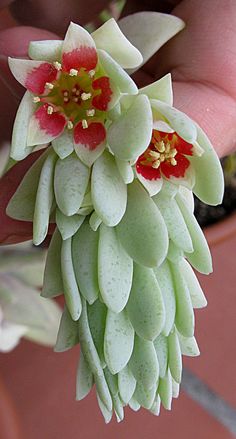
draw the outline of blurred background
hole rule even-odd
[[[196,336],[201,352],[201,357],[184,360],[185,367],[180,398],[174,401],[171,413],[162,409],[158,419],[143,410],[136,414],[127,408],[124,423],[118,424],[113,420],[107,427],[104,422],[98,408],[94,392],[80,403],[75,401],[75,380],[79,354],[78,346],[65,353],[54,353],[52,347],[55,341],[61,313],[59,305],[39,297],[46,250],[33,248],[30,243],[0,249],[0,439],[92,439],[96,437],[104,439],[151,439],[155,438],[198,439],[227,439],[236,438],[236,378],[235,319],[236,299],[235,288],[236,280],[235,259],[236,237],[236,156],[232,155],[222,160],[225,176],[226,190],[223,204],[215,208],[205,206],[197,200],[195,213],[204,230],[212,251],[215,272],[209,277],[198,276],[208,301],[208,308],[196,312]],[[11,85],[6,84],[6,74],[4,60],[5,53],[1,38],[8,27],[17,30],[18,25],[35,26],[62,36],[70,19],[86,25],[90,31],[112,16],[117,19],[125,6],[125,14],[130,8],[124,1],[112,2],[108,7],[106,1],[88,2],[88,8],[81,7],[80,1],[58,2],[19,0],[13,2],[0,0],[0,89],[5,111],[0,116],[2,137],[0,157],[1,174],[7,162],[10,135],[16,105],[22,92],[18,90],[11,105]],[[158,3],[158,11],[168,13],[176,2],[172,1]],[[147,2],[144,9],[153,8],[153,4]],[[90,12],[90,2],[93,10],[92,18]]]

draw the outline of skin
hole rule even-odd
[[[142,10],[153,10],[170,13],[183,19],[187,27],[163,47],[143,68],[136,76],[139,85],[143,85],[161,77],[168,72],[172,73],[174,92],[174,105],[198,122],[208,135],[220,157],[233,151],[236,146],[236,31],[236,11],[235,0],[186,0],[180,1],[172,0],[166,1],[148,0],[144,1],[130,0],[126,5],[123,15]],[[7,64],[7,56],[26,57],[28,44],[30,40],[57,38],[62,38],[70,20],[83,24],[94,19],[99,12],[107,5],[107,0],[87,0],[85,9],[78,0],[66,0],[60,2],[60,7],[55,8],[55,3],[47,0],[18,0],[14,1],[0,0],[0,9],[9,7],[7,14],[8,25],[12,27],[15,23],[19,26],[5,29],[0,17],[0,85],[1,102],[5,109],[0,114],[0,123],[4,128],[1,133],[0,142],[9,141],[16,110],[24,90],[15,80],[10,73]],[[0,205],[0,220],[1,224],[0,241],[6,243],[20,241],[31,237],[31,227],[27,223],[23,225],[16,221],[8,220],[5,214],[5,205],[10,197],[4,196],[4,205]],[[26,164],[14,169],[14,174],[10,170],[11,192],[16,188],[29,165],[27,161]],[[0,185],[2,193],[9,193],[9,175],[2,178]]]

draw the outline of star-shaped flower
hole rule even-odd
[[[64,157],[72,152],[73,144],[80,159],[90,166],[101,153],[105,147],[106,141],[106,123],[109,119],[109,112],[118,102],[121,95],[127,93],[134,94],[138,92],[136,85],[122,67],[136,66],[142,62],[142,55],[123,35],[115,21],[111,19],[91,35],[84,29],[77,24],[71,23],[63,41],[49,41],[33,42],[30,46],[29,53],[32,59],[26,60],[9,58],[9,66],[14,76],[27,90],[19,108],[14,127],[11,156],[18,160],[27,156],[35,146],[52,142],[58,153]],[[64,151],[58,141],[59,136],[63,136]]]

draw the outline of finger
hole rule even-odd
[[[108,4],[108,0],[101,0],[97,1],[93,0],[80,1],[76,0],[62,0],[57,2],[45,0],[16,0],[11,6],[11,10],[16,19],[21,23],[27,25],[32,25],[53,31],[57,33],[61,36],[63,36],[71,20],[81,24],[85,24],[93,20]]]

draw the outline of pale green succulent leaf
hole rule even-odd
[[[71,154],[71,155],[62,160],[58,159],[55,169],[54,184],[55,195],[57,204],[59,208],[65,215],[70,216],[76,214],[80,207],[82,203],[85,194],[89,179],[90,173],[89,168],[83,164],[75,154]]]
[[[93,212],[89,219],[89,224],[91,228],[94,232],[96,232],[101,224],[102,224],[102,220],[101,219],[94,210]]]
[[[140,173],[136,172],[137,177],[139,181],[140,181],[151,197],[155,196],[157,194],[161,191],[163,183],[163,179],[162,178],[152,179],[154,180],[149,180],[143,177]]]
[[[100,410],[104,418],[105,423],[107,424],[111,421],[112,417],[112,411],[109,411],[104,404],[100,398],[98,394],[98,391],[97,393],[97,399]]]
[[[153,405],[156,394],[157,389],[157,385],[155,385],[149,389],[145,388],[141,382],[138,382],[134,393],[134,397],[138,402],[141,406],[147,409],[150,409],[152,406]]]
[[[153,343],[155,348],[158,360],[159,366],[159,374],[160,378],[164,378],[166,374],[167,370],[168,362],[168,344],[166,335],[160,334],[154,341]]]
[[[169,73],[163,77],[147,86],[144,87],[139,90],[139,94],[143,94],[147,95],[150,99],[155,99],[163,102],[171,106],[173,105],[173,94],[172,85],[171,74]]]
[[[179,247],[177,247],[170,239],[169,244],[168,252],[167,256],[168,260],[169,260],[174,263],[179,263],[182,259],[184,255],[183,249],[182,251]]]
[[[65,215],[58,209],[56,211],[56,223],[59,230],[61,234],[63,240],[65,240],[73,236],[78,230],[82,224],[85,218],[85,216],[79,215],[73,215],[69,217]]]
[[[80,293],[77,284],[73,265],[72,254],[72,239],[70,238],[62,242],[61,253],[61,269],[63,282],[65,299],[68,309],[73,320],[78,320],[81,314],[82,305],[81,302]]]
[[[116,160],[116,164],[121,176],[122,177],[125,184],[131,184],[134,179],[134,173],[132,167],[128,161],[126,161],[122,160],[117,157],[114,159]]]
[[[132,79],[112,57],[106,52],[104,50],[98,49],[99,60],[106,73],[111,79],[118,88],[121,93],[134,94],[138,94],[138,89],[136,85]]]
[[[76,400],[81,400],[87,396],[91,390],[93,385],[93,376],[89,367],[84,357],[82,352],[80,352],[80,356],[76,380]]]
[[[167,41],[173,37],[185,27],[184,23],[180,18],[170,15],[154,12],[145,11],[129,15],[121,19],[118,23],[122,31],[129,40],[141,53],[143,57],[142,65],[155,54]]]
[[[178,191],[183,199],[184,199],[186,204],[189,211],[193,213],[194,211],[194,196],[192,190],[184,186],[179,186]]]
[[[156,396],[152,406],[150,410],[152,414],[156,415],[154,416],[159,416],[160,412],[161,401],[160,398],[159,394],[156,394]]]
[[[134,397],[133,396],[129,402],[129,406],[133,411],[137,412],[141,407],[140,405]]]
[[[28,128],[29,122],[35,110],[35,105],[33,102],[33,98],[32,94],[27,90],[22,99],[17,111],[13,128],[10,156],[15,160],[21,160],[28,156],[33,150],[34,146],[28,146],[27,144]]]
[[[219,159],[210,142],[207,136],[200,127],[196,124],[197,130],[197,140],[204,151],[203,155],[200,157],[191,157],[190,160],[195,169],[196,175],[196,179],[195,184],[193,190],[197,197],[202,201],[207,204],[212,205],[217,205],[221,203],[223,198],[224,186],[224,178],[222,168]]]
[[[87,308],[88,317],[89,325],[93,341],[100,359],[101,366],[103,367],[105,366],[104,351],[104,336],[105,332],[106,322],[107,309],[105,305],[98,299],[92,305],[88,305]]]
[[[126,310],[122,311],[117,314],[110,310],[109,309],[107,313],[106,326],[104,340],[104,348],[105,360],[108,367],[111,373],[115,374],[121,371],[127,364],[132,354],[134,342],[134,330],[131,324],[128,316]]]
[[[97,299],[99,290],[98,281],[97,265],[98,263],[98,242],[99,236],[98,232],[94,232],[91,228],[87,219],[82,225],[78,231],[73,238],[72,244],[73,262],[74,266],[75,274],[81,294],[85,297],[89,304],[91,304]]]
[[[122,400],[125,404],[128,404],[134,393],[136,385],[136,381],[131,371],[129,366],[127,364],[118,374],[118,383],[119,393]]]
[[[171,270],[173,277],[175,287],[176,301],[176,314],[175,323],[178,330],[181,334],[187,337],[192,337],[194,333],[194,328],[195,322],[193,309],[190,294],[186,283],[184,278],[179,270],[178,265],[171,263]]]
[[[62,46],[63,42],[59,40],[44,40],[40,41],[31,41],[29,45],[29,48],[28,53],[30,58],[34,60],[39,60],[51,62],[60,61],[61,59]]]
[[[180,209],[174,198],[171,200],[166,198],[166,196],[161,193],[152,198],[153,199],[160,211],[163,217],[167,227],[170,238],[176,246],[180,248],[184,251],[190,253],[193,251],[193,247],[191,237],[187,227]]]
[[[172,379],[171,374],[169,369],[168,369],[164,378],[160,378],[159,383],[158,391],[161,401],[162,404],[166,410],[171,410],[172,396]]]
[[[161,101],[151,99],[151,105],[154,110],[156,110],[162,114],[169,123],[170,125],[186,142],[193,143],[196,141],[197,135],[197,131],[195,123],[185,114],[171,106]]]
[[[175,327],[168,337],[168,364],[170,369],[171,375],[176,382],[179,383],[181,382],[182,370],[182,358],[179,339]]]
[[[190,356],[191,357],[195,356],[199,356],[200,354],[199,348],[196,340],[195,337],[185,337],[180,333],[178,333],[179,342],[182,355]]]
[[[128,186],[128,200],[126,212],[119,225],[117,226],[118,236],[123,246],[129,255],[138,263],[148,267],[152,267],[159,266],[166,257],[168,249],[168,234],[166,226],[162,217],[158,209],[153,201],[139,182],[135,181]]]
[[[46,298],[50,298],[55,297],[62,294],[64,290],[61,271],[61,252],[62,238],[57,228],[52,237],[49,247],[47,255],[45,270],[44,272],[43,287],[41,295]]]
[[[104,370],[105,377],[110,391],[111,393],[113,403],[113,407],[117,417],[117,421],[119,422],[123,420],[124,416],[124,412],[122,403],[119,397],[118,390],[118,385],[117,376],[111,374],[107,366]]]
[[[172,396],[173,398],[177,398],[179,397],[180,385],[181,384],[178,384],[172,377]]]
[[[79,343],[79,337],[78,322],[76,322],[72,319],[68,310],[66,306],[65,307],[62,314],[59,328],[57,336],[57,340],[54,349],[55,352],[63,352],[68,350],[75,346],[75,345]]]
[[[35,203],[35,207],[33,221],[33,243],[37,245],[41,244],[47,236],[50,216],[54,198],[53,185],[54,169],[57,158],[56,154],[51,150],[43,165],[40,176],[38,186],[36,198]]]
[[[145,388],[150,389],[157,383],[159,375],[159,366],[156,353],[154,346],[152,342],[142,339],[136,335],[135,340],[133,353],[130,361],[129,366],[137,382],[141,382]]]
[[[114,121],[109,128],[107,134],[107,138],[109,146],[114,155],[120,159],[130,161],[128,160],[134,161],[145,151],[151,141],[152,129],[152,113],[150,103],[148,97],[144,95],[137,95],[133,101],[132,105],[123,113],[121,117]]]
[[[131,288],[133,271],[133,262],[129,255],[125,251],[118,239],[116,229],[101,225],[99,235],[98,260],[98,276],[100,292],[103,300],[109,309],[117,313],[121,312],[125,306],[128,300]]]
[[[167,260],[165,260],[161,266],[153,270],[159,285],[161,292],[164,304],[165,312],[165,323],[162,332],[165,336],[168,336],[173,327],[175,319],[176,306],[175,293],[173,281],[171,271]]]
[[[202,308],[207,306],[207,301],[199,282],[193,270],[188,262],[183,258],[180,263],[179,267],[182,274],[188,286],[192,303],[193,308]]]
[[[26,221],[33,221],[34,212],[35,206],[35,201],[38,188],[39,181],[42,168],[48,153],[47,151],[39,157],[33,164],[29,169],[23,178],[16,191],[10,200],[6,210],[7,215],[15,219]]]
[[[62,160],[70,155],[74,150],[74,145],[72,133],[69,132],[69,130],[65,130],[60,136],[52,141],[52,147],[59,157]]]
[[[41,288],[43,284],[43,276],[45,264],[46,256],[46,252],[30,249],[26,252],[21,250],[13,252],[9,248],[9,250],[3,252],[0,259],[0,273],[13,273],[15,277],[20,279],[27,284],[39,288]]]
[[[178,204],[183,216],[191,237],[194,251],[187,254],[187,258],[191,264],[195,268],[200,272],[204,274],[208,274],[212,272],[212,261],[210,251],[205,237],[196,219],[192,213],[188,209],[183,199],[179,193],[176,197],[176,200]]]
[[[118,63],[124,68],[131,68],[138,67],[142,62],[142,56],[138,49],[132,45],[129,41],[121,31],[118,25],[115,20],[112,18],[107,21],[100,27],[93,32],[92,36],[98,49],[103,49]]]
[[[134,264],[133,282],[129,299],[127,306],[128,314],[136,333],[141,337],[147,340],[154,340],[161,332],[164,326],[165,320],[165,311],[164,304],[160,288],[157,281],[154,273],[152,269],[136,264]]]
[[[93,167],[91,179],[91,194],[94,207],[97,214],[107,226],[114,226],[118,224],[123,216],[126,208],[127,198],[127,188],[121,177],[116,165],[114,157],[110,153],[106,151],[95,163]]]

